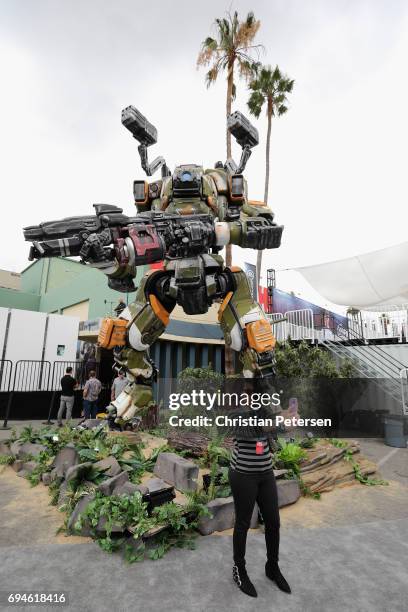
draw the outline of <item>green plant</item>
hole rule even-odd
[[[14,463],[15,459],[16,458],[12,455],[0,455],[0,465],[10,465]]]
[[[294,442],[288,442],[282,438],[278,438],[279,449],[275,455],[275,459],[286,468],[292,470],[295,474],[299,474],[300,470],[300,464],[307,456],[306,451],[298,444]]]
[[[345,454],[343,458],[347,461],[351,463],[354,473],[355,478],[362,484],[369,486],[375,486],[380,485],[387,486],[388,482],[382,479],[377,479],[367,476],[362,473],[360,464],[355,460],[352,452],[349,448]]]
[[[137,491],[131,496],[104,496],[99,492],[97,492],[95,498],[87,507],[83,514],[81,514],[75,525],[75,529],[81,531],[84,518],[88,521],[94,536],[98,539],[104,539],[103,546],[107,544],[107,540],[111,540],[112,526],[116,525],[122,528],[132,526],[133,533],[135,538],[140,537],[154,525],[154,521],[147,515],[147,503],[143,502],[141,494]],[[105,519],[103,528],[106,533],[106,538],[102,538],[97,534],[96,528],[101,518]]]
[[[130,563],[139,562],[145,559],[145,545],[142,541],[136,548],[130,544],[126,544],[125,547],[124,557],[126,562],[132,564]]]

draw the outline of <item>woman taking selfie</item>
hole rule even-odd
[[[278,565],[279,553],[279,543],[280,521],[276,483],[274,475],[270,439],[260,427],[235,432],[234,447],[231,458],[229,473],[229,479],[235,506],[235,523],[233,535],[233,578],[240,590],[252,597],[257,597],[257,592],[247,573],[245,559],[247,534],[256,501],[264,522],[266,547],[266,557],[265,574],[271,581],[275,582],[279,589],[290,594],[291,590]]]

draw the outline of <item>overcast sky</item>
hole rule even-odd
[[[225,156],[224,116],[226,85],[223,75],[209,91],[204,86],[204,70],[195,70],[201,41],[211,32],[213,21],[231,6],[242,15],[252,9],[262,24],[256,40],[267,48],[261,61],[278,65],[296,81],[288,114],[273,123],[272,138],[270,202],[278,221],[286,226],[282,248],[267,253],[265,267],[281,269],[327,261],[384,247],[406,240],[408,224],[406,150],[408,140],[407,111],[408,3],[396,0],[273,0],[189,2],[182,0],[148,2],[136,0],[0,0],[0,154],[1,170],[0,193],[2,207],[0,268],[19,271],[27,265],[28,245],[22,240],[22,226],[70,215],[91,213],[93,202],[113,202],[132,214],[132,180],[144,176],[139,164],[136,142],[120,123],[120,110],[130,104],[137,106],[159,130],[159,142],[150,153],[164,155],[170,168],[179,163],[202,163],[207,167]],[[263,198],[265,116],[253,121],[261,133],[261,142],[249,161],[246,174],[252,199]],[[277,274],[282,286],[312,295],[294,274]],[[248,95],[245,84],[240,82],[234,108],[247,113],[246,102]],[[255,261],[254,252],[237,260]]]

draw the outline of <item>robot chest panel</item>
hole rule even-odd
[[[182,201],[172,200],[166,208],[166,213],[171,214],[189,215],[200,214],[212,214],[212,210],[207,205],[205,202],[198,200]]]

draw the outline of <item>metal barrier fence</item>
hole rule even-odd
[[[266,315],[271,323],[273,329],[273,333],[277,341],[281,342],[285,342],[287,340],[286,319],[282,313],[270,313]]]
[[[18,360],[14,365],[11,360],[3,359],[0,363],[0,389],[5,400],[5,414],[2,428],[7,429],[15,392],[52,392],[48,416],[49,422],[57,395],[61,390],[61,379],[66,373],[68,367],[72,367],[72,375],[78,383],[77,390],[82,390],[91,370],[95,370],[98,376],[99,364],[93,365],[78,360],[70,361],[56,361],[52,362],[45,360]]]
[[[13,365],[11,360],[1,359],[0,362],[0,392],[6,392],[10,391],[12,377]]]
[[[313,316],[313,313],[311,309],[303,309],[299,310],[288,311],[284,314],[287,319],[287,336],[294,340],[301,340],[306,339],[314,341],[315,335]]]
[[[5,420],[4,418],[3,428],[7,428],[8,416],[10,411],[11,403],[11,397],[12,393],[10,393],[12,379],[13,367],[11,360],[2,359],[0,362],[0,390],[4,395],[6,401]]]
[[[50,390],[53,391],[50,402],[47,423],[51,423],[51,417],[55,406],[57,395],[61,390],[61,379],[67,372],[67,368],[72,368],[71,374],[77,382],[76,390],[82,390],[89,376],[89,372],[93,370],[98,376],[99,367],[97,363],[96,366],[91,366],[86,362],[78,360],[73,361],[55,361],[53,365],[52,373],[50,381]]]
[[[285,342],[289,338],[296,341],[301,340],[309,340],[313,341],[317,338],[313,317],[313,313],[311,309],[304,309],[300,310],[286,311],[284,314],[280,313],[271,313],[267,315],[272,324],[274,334],[277,340],[281,342]]]
[[[400,370],[401,392],[402,398],[403,414],[408,417],[408,368],[404,368]]]

